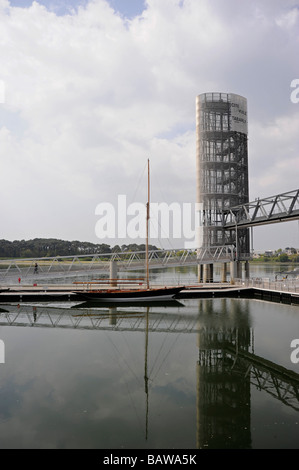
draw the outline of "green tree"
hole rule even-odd
[[[290,260],[287,254],[285,253],[283,253],[278,256],[278,261],[281,262],[289,262]]]

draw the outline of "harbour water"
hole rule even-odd
[[[294,361],[299,355],[291,346],[292,340],[299,338],[299,308],[294,305],[238,298],[180,300],[170,305],[106,307],[70,304],[28,305],[0,305],[0,338],[5,346],[5,360],[0,365],[0,449],[12,449],[255,449],[299,448],[299,362]],[[271,277],[277,271],[267,272],[258,267],[258,276]],[[194,270],[177,272],[176,276],[193,277]]]

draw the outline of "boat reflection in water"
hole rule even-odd
[[[253,309],[263,303],[242,299],[194,299],[180,302],[176,300],[154,305],[123,305],[106,304],[104,308],[89,302],[72,305],[71,307],[50,305],[1,305],[0,326],[39,327],[60,329],[75,329],[85,331],[111,332],[119,340],[119,334],[128,334],[134,357],[143,357],[144,367],[139,373],[145,395],[143,413],[145,421],[143,443],[137,429],[132,441],[126,443],[128,447],[185,448],[252,448],[261,444],[253,444],[253,434],[252,415],[256,414],[254,394],[262,392],[288,410],[286,414],[296,417],[299,410],[299,374],[269,360],[271,354],[265,358],[255,354],[253,319]],[[162,350],[162,343],[172,337],[172,349],[167,351],[164,359],[176,380],[166,382],[167,374],[152,373],[153,353]],[[144,348],[140,351],[140,342],[133,343],[137,333],[144,335]],[[165,403],[163,419],[159,418],[158,407]],[[115,436],[114,447],[118,447],[123,440],[130,437],[122,436],[118,442]],[[129,366],[129,355],[123,359]],[[112,412],[112,423],[116,419]],[[133,407],[139,407],[136,400]],[[279,436],[276,445],[280,447]],[[122,350],[119,342],[118,351]],[[112,402],[111,411],[115,408]]]

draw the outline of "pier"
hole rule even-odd
[[[177,298],[182,300],[193,298],[221,298],[230,297],[249,298],[294,304],[299,306],[299,279],[294,279],[278,281],[273,281],[262,279],[236,279],[233,285],[226,282],[203,283],[186,285]],[[128,282],[127,281],[114,279],[112,283],[106,281],[80,282],[76,282],[72,284],[28,285],[19,285],[3,286],[0,289],[0,304],[8,302],[57,302],[78,301],[85,300],[79,296],[88,290],[107,289],[119,289],[134,288],[139,289],[142,285],[142,281]],[[153,287],[164,287],[166,286],[155,285]]]

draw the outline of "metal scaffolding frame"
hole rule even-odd
[[[197,167],[197,202],[202,204],[202,229],[201,240],[202,246],[212,246],[228,244],[238,246],[238,252],[240,256],[249,253],[249,232],[245,230],[234,231],[223,229],[223,212],[231,207],[248,202],[249,198],[248,181],[247,119],[247,100],[239,95],[223,93],[205,93],[198,96],[196,101]]]

